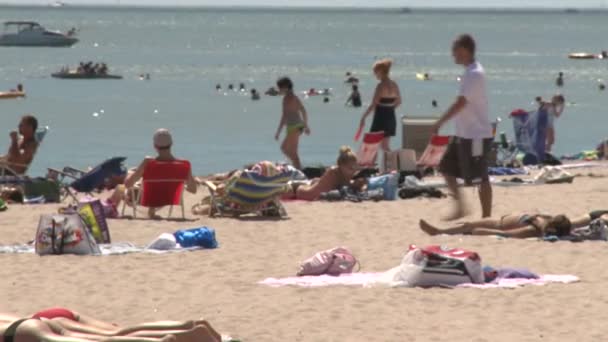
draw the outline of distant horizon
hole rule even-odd
[[[219,5],[217,1],[209,0],[177,0],[173,1],[165,0],[68,0],[64,1],[44,0],[0,0],[0,6],[40,6],[44,7],[62,3],[69,7],[114,7],[118,6],[127,7],[168,7],[172,8],[187,7],[216,8],[304,8],[369,9],[393,9],[408,8],[420,10],[457,10],[461,9],[472,10],[556,10],[575,9],[579,10],[606,9],[608,5],[608,0],[533,0],[529,1],[521,0],[509,1],[507,6],[504,1],[496,0],[477,1],[473,0],[463,0],[457,7],[450,0],[434,0],[430,6],[428,1],[420,0],[405,1],[401,0],[380,0],[373,2],[362,0],[336,0],[330,1],[318,0],[291,0],[287,6],[282,0],[224,0]]]

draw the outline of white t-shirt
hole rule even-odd
[[[466,68],[465,72],[461,79],[459,96],[466,97],[466,106],[452,118],[456,129],[456,136],[468,139],[475,139],[492,138],[492,129],[489,117],[488,99],[486,91],[485,72],[481,64],[476,61]]]

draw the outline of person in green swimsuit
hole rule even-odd
[[[277,82],[280,94],[284,95],[282,106],[282,116],[275,136],[275,140],[279,140],[281,132],[284,126],[286,127],[286,135],[281,147],[282,152],[290,159],[294,167],[301,169],[302,165],[298,153],[299,140],[302,133],[310,135],[310,129],[308,125],[308,116],[306,110],[298,97],[294,94],[292,81],[287,77],[282,77]]]

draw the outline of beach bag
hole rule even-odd
[[[43,198],[45,203],[56,203],[60,202],[60,186],[57,181],[40,178],[34,178],[29,181],[24,183],[24,195],[25,199]]]
[[[359,264],[357,260],[351,252],[346,247],[336,247],[328,250],[319,252],[301,263],[298,271],[297,276],[316,276],[325,274],[333,276],[338,276],[341,274],[345,274],[352,273],[354,268]]]
[[[421,248],[413,245],[409,249],[410,251],[421,250],[419,256],[424,259],[422,271],[417,278],[414,286],[428,287],[437,286],[455,286],[460,284],[471,283],[480,284],[484,283],[484,275],[480,256],[475,252],[457,248],[448,248],[443,246],[433,245]]]
[[[597,240],[604,241],[608,240],[608,227],[606,223],[603,219],[596,219],[589,224],[589,226],[575,229],[570,233],[574,241]]]
[[[384,199],[389,201],[393,201],[397,199],[397,195],[399,183],[399,175],[395,173],[384,175],[376,177],[371,177],[368,181],[368,190],[373,191],[373,190],[382,189],[384,195]]]
[[[92,198],[79,201],[78,212],[98,244],[107,244],[111,243],[109,228],[107,222],[104,208],[100,200]]]
[[[82,219],[78,214],[60,215],[46,214],[48,215],[41,215],[35,239],[35,250],[38,255],[58,255],[65,254],[88,255],[94,255],[101,254],[100,249]]]
[[[174,233],[175,239],[178,244],[182,247],[186,248],[193,247],[200,247],[213,249],[218,247],[214,229],[206,227],[201,227],[185,230],[179,230]]]

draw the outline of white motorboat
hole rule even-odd
[[[0,46],[27,46],[50,47],[68,47],[73,45],[78,42],[78,39],[74,37],[75,32],[74,28],[66,34],[54,31],[49,31],[36,22],[30,21],[10,21],[4,23],[4,31],[0,36]]]

